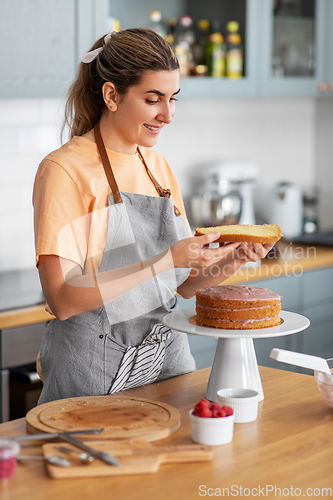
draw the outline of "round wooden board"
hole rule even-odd
[[[65,432],[105,428],[98,436],[98,439],[118,439],[137,438],[147,441],[157,440],[166,437],[176,431],[180,425],[180,414],[177,409],[169,405],[141,398],[129,398],[110,395],[112,396],[95,396],[71,398],[51,402],[35,407],[26,414],[27,430],[33,433],[42,432]],[[90,439],[96,439],[96,435],[91,435]],[[84,439],[90,438],[87,434]]]

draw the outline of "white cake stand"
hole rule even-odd
[[[305,317],[298,314],[286,311],[280,311],[281,323],[275,327],[247,330],[226,330],[197,326],[188,320],[196,314],[195,309],[187,309],[170,313],[163,318],[163,323],[169,328],[190,334],[218,338],[216,350],[206,391],[206,398],[212,401],[217,401],[217,390],[224,388],[236,387],[254,389],[259,393],[261,401],[264,397],[260,375],[254,346],[253,339],[284,336],[299,332],[306,329],[311,322]]]

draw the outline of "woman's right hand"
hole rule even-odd
[[[217,240],[220,236],[220,232],[212,232],[201,236],[190,237],[176,242],[170,248],[174,264],[174,267],[187,268],[206,268],[218,262],[229,255],[236,250],[240,243],[232,243],[225,246],[220,246],[216,248],[208,248],[209,244]]]

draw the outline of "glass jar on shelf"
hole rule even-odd
[[[179,60],[180,68],[180,76],[183,77],[190,76],[193,72],[195,65],[193,54],[193,48],[195,37],[193,27],[193,19],[189,16],[185,15],[180,18],[178,23],[174,45],[174,51]]]
[[[239,33],[239,23],[235,21],[231,21],[227,23],[226,48],[226,76],[229,78],[233,78],[235,79],[243,77],[243,49],[241,37]]]
[[[166,26],[162,19],[162,16],[160,11],[151,11],[149,15],[149,25],[148,27],[152,30],[157,33],[165,39],[167,34]]]

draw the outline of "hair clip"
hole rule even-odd
[[[81,59],[81,62],[84,63],[89,63],[93,61],[99,54],[103,49],[105,44],[107,44],[110,40],[113,34],[118,32],[113,30],[109,32],[108,32],[104,38],[104,44],[103,46],[91,51],[86,53]]]

